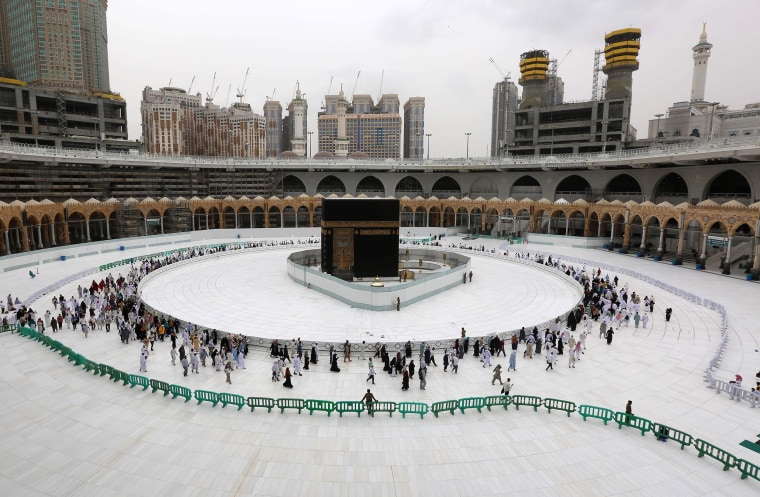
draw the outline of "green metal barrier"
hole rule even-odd
[[[167,396],[170,392],[170,385],[165,382],[153,379],[150,380],[150,385],[152,389],[152,393],[159,391],[164,392],[164,396]]]
[[[580,405],[578,411],[578,413],[582,416],[584,421],[588,418],[594,418],[603,420],[605,425],[614,418],[614,414],[612,410],[606,408],[588,405]]]
[[[430,407],[431,412],[437,417],[439,413],[445,411],[449,411],[452,416],[455,412],[458,406],[457,400],[447,400],[445,401],[434,402]]]
[[[312,415],[314,411],[321,411],[326,412],[329,418],[331,412],[335,411],[335,403],[331,401],[324,400],[310,399],[306,399],[304,405],[307,410],[309,410],[309,414]]]
[[[214,408],[219,402],[219,395],[215,392],[208,391],[204,390],[195,390],[194,394],[194,398],[198,401],[198,405],[205,401],[211,403]]]
[[[573,402],[557,399],[549,398],[545,398],[543,402],[544,408],[545,406],[550,414],[552,409],[559,410],[567,412],[567,415],[569,418],[571,413],[576,411],[576,404]]]
[[[508,410],[508,407],[511,402],[511,397],[504,395],[499,395],[495,396],[490,396],[484,397],[484,403],[486,408],[490,411],[492,406],[502,406],[506,410]]]
[[[462,414],[466,409],[476,409],[480,413],[485,404],[484,398],[480,397],[470,397],[466,398],[461,398],[457,400],[457,406]]]
[[[703,457],[705,454],[723,464],[723,470],[726,471],[736,465],[737,461],[736,457],[724,450],[701,439],[696,439],[694,446],[698,453],[698,457]]]
[[[616,412],[614,415],[614,419],[620,429],[624,426],[630,427],[641,431],[641,435],[644,436],[646,432],[652,431],[653,424],[650,420],[632,415],[622,412]]]
[[[176,384],[170,384],[170,392],[172,395],[172,400],[179,396],[185,398],[185,402],[188,402],[192,397],[192,393],[190,389]]]
[[[735,465],[737,469],[741,472],[741,479],[745,479],[749,476],[756,480],[760,481],[760,466],[754,464],[747,461],[743,459],[737,459]]]
[[[278,398],[276,402],[277,402],[277,406],[281,411],[281,413],[284,413],[285,409],[297,409],[299,415],[304,407],[304,399],[286,398]]]
[[[393,412],[397,411],[397,406],[396,402],[386,401],[375,401],[371,403],[372,407],[370,411],[368,411],[370,415],[374,417],[375,412],[385,412],[389,413],[390,418]]]
[[[336,401],[335,404],[335,409],[339,414],[340,418],[344,412],[355,413],[360,417],[362,412],[366,409],[364,403],[360,401]]]
[[[512,398],[512,403],[519,411],[519,406],[523,405],[530,406],[534,408],[534,412],[537,412],[537,408],[541,406],[543,400],[541,397],[522,395],[513,395]]]
[[[142,386],[144,392],[149,386],[149,379],[143,376],[131,374],[129,374],[128,379],[130,386],[130,388],[134,388],[136,386]]]
[[[275,405],[275,400],[271,398],[259,397],[248,397],[246,401],[247,405],[251,408],[252,413],[256,407],[265,408],[270,412]]]
[[[221,403],[223,408],[230,404],[238,406],[238,412],[244,407],[246,403],[246,399],[242,395],[230,393],[219,393],[218,398]]]
[[[661,439],[672,440],[681,445],[681,450],[683,450],[685,446],[690,446],[693,442],[693,437],[689,434],[666,425],[659,423],[654,423],[652,429],[655,437],[659,440]]]
[[[426,413],[427,414],[429,410],[429,406],[425,403],[409,402],[401,402],[397,404],[397,410],[401,413],[404,418],[406,414],[419,414],[422,419]]]

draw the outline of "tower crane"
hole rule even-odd
[[[216,77],[217,75],[215,71],[213,78],[211,88],[209,92],[207,92],[206,97],[206,103],[208,104],[213,103],[213,101],[219,89],[219,85],[216,85]]]
[[[272,100],[274,100],[276,92],[276,88],[274,88],[271,96],[268,96],[266,97],[267,101]]]
[[[382,92],[384,75],[384,68],[381,72],[381,76],[379,93],[377,99],[375,100],[379,101],[380,100],[382,96]]]
[[[196,76],[194,75],[188,88],[187,93],[189,96],[191,93],[191,91],[196,78]]]
[[[225,105],[223,106],[227,107],[229,102],[229,98],[231,91],[231,84],[229,84],[228,89],[227,95],[225,101]]]
[[[493,58],[489,58],[489,60],[495,68],[503,78],[505,80],[509,80],[511,76],[511,72],[509,72],[505,74],[504,72],[498,65]]]
[[[351,99],[353,102],[353,98],[355,93],[356,87],[357,87],[361,72],[361,70],[359,70],[357,74],[357,75],[354,86],[352,90]]]
[[[333,82],[333,76],[331,76],[330,82],[328,88],[328,89],[325,95],[329,95],[330,93]],[[321,103],[321,108],[322,110],[326,110],[326,105],[324,99]]]
[[[240,103],[243,103],[243,98],[245,97],[246,93],[245,87],[247,82],[247,79],[249,74],[250,68],[247,68],[242,85],[240,86],[242,87],[237,88],[237,92],[236,95],[239,100]]]

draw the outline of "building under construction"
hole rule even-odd
[[[608,80],[603,92],[595,90],[599,71],[597,62],[594,75],[595,87],[593,98],[587,101],[564,103],[564,86],[557,74],[557,62],[544,50],[532,50],[521,55],[519,84],[523,87],[522,99],[515,113],[513,137],[514,141],[509,148],[509,155],[555,155],[559,154],[612,151],[621,149],[629,142],[635,140],[636,130],[630,126],[630,114],[632,91],[632,72],[639,68],[638,57],[641,30],[634,28],[626,28],[606,34],[604,51],[605,63],[602,69]]]

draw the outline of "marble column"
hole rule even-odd
[[[661,258],[664,253],[664,246],[666,231],[666,227],[661,226],[660,229],[660,234],[657,253],[656,255]]]
[[[43,241],[41,224],[38,224],[37,227],[38,247],[40,249],[44,248],[44,244]]]
[[[639,249],[639,252],[643,254],[646,250],[647,228],[647,226],[642,226],[642,237]]]
[[[50,228],[50,234],[49,234],[51,242],[51,246],[56,246],[55,229],[55,223],[51,221]]]
[[[11,254],[10,245],[9,234],[8,230],[4,230],[3,233],[5,244],[5,251],[6,255],[10,255]]]
[[[726,248],[725,257],[722,274],[731,274],[730,269],[730,263],[731,251],[732,241],[733,237],[727,235],[727,239],[728,239]]]

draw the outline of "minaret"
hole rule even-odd
[[[692,47],[694,64],[693,73],[691,93],[691,102],[697,102],[704,101],[704,97],[707,71],[707,65],[713,45],[707,41],[706,23],[703,23],[703,29],[698,44]]]
[[[335,140],[335,151],[334,153],[336,157],[347,157],[348,153],[349,141],[346,135],[346,115],[348,107],[348,102],[345,98],[342,86],[341,87],[336,104],[337,122],[337,136]]]
[[[295,99],[292,102],[293,113],[292,117],[293,121],[293,137],[291,141],[292,147],[292,151],[300,157],[304,157],[306,154],[306,140],[303,133],[304,127],[305,104],[300,89],[300,85],[297,81],[297,87]]]

